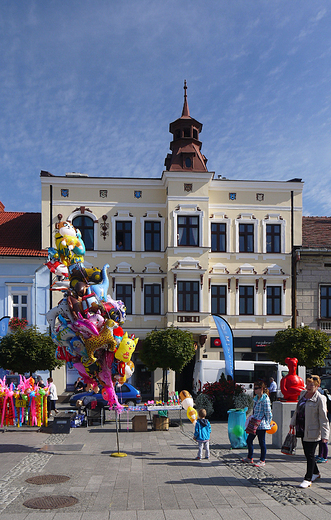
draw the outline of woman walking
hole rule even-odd
[[[249,433],[247,438],[248,456],[242,459],[243,462],[254,464],[253,459],[254,448],[253,447],[253,441],[257,435],[260,447],[260,461],[255,464],[256,467],[261,467],[265,466],[266,450],[266,446],[265,439],[266,431],[270,429],[270,422],[272,418],[271,404],[269,399],[267,387],[263,381],[254,382],[254,390],[255,394],[254,398],[253,417],[259,421],[261,421],[258,426],[255,434]]]
[[[321,395],[318,389],[321,383],[319,376],[313,375],[307,378],[306,389],[300,395],[295,412],[291,420],[290,426],[296,426],[296,436],[302,439],[303,448],[307,463],[306,473],[304,478],[299,487],[304,488],[308,488],[317,479],[321,477],[316,463],[315,456],[316,447],[320,441],[327,444],[329,436],[329,423],[327,415],[327,410],[326,397]]]

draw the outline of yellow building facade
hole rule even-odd
[[[266,360],[265,347],[278,330],[291,326],[292,312],[292,248],[301,244],[302,200],[303,184],[299,178],[288,181],[272,181],[230,180],[207,170],[207,159],[201,154],[200,134],[203,125],[190,116],[185,92],[182,116],[169,125],[173,138],[161,178],[134,178],[123,174],[99,177],[74,173],[58,176],[42,171],[42,248],[54,246],[55,224],[61,220],[68,220],[81,230],[86,246],[85,265],[99,267],[108,264],[109,287],[108,292],[113,298],[123,300],[127,308],[126,330],[143,340],[151,330],[172,326],[191,331],[197,344],[196,359],[221,359],[222,352],[212,314],[221,314],[232,327],[234,335],[235,359]],[[148,392],[146,387],[146,395],[156,396],[161,373],[157,371]],[[53,293],[51,305],[55,305],[61,295]],[[175,388],[175,377],[170,378],[170,390]]]

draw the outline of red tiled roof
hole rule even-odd
[[[302,219],[302,245],[304,248],[325,249],[331,249],[331,217],[305,217],[305,215]]]
[[[30,256],[47,257],[47,250],[41,250],[41,213],[6,212],[0,210],[0,256]]]

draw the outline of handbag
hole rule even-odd
[[[248,434],[252,434],[256,435],[256,433],[257,429],[261,422],[261,420],[257,419],[252,415],[248,418],[247,426],[246,424],[245,426],[245,430]]]
[[[296,453],[297,439],[295,435],[295,432],[294,427],[290,427],[290,430],[285,439],[281,448],[281,453],[288,455],[293,455]]]

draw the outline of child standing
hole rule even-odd
[[[195,460],[201,460],[202,456],[202,451],[204,447],[205,450],[205,458],[209,459],[210,456],[209,443],[211,431],[211,427],[210,423],[206,418],[206,410],[201,408],[198,412],[198,419],[195,426],[194,436],[193,438],[197,441],[199,446],[198,450],[198,454]]]

